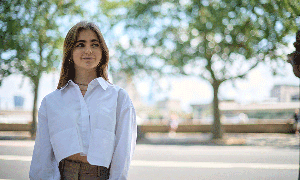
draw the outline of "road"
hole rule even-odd
[[[264,147],[252,146],[216,146],[194,145],[160,145],[138,144],[134,156],[129,173],[128,180],[203,180],[217,179],[228,180],[257,180],[255,179],[289,180],[298,179],[299,165],[299,149],[287,148]],[[34,142],[29,140],[25,141],[8,141],[2,140],[0,143],[0,179],[12,179],[21,180],[28,179],[28,175]]]

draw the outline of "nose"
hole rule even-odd
[[[88,54],[92,54],[92,51],[90,47],[88,47],[85,49],[85,53]]]

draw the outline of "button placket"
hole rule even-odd
[[[81,151],[83,152],[82,135],[81,137],[82,132],[82,128],[81,130],[82,124],[82,99],[81,101],[82,96],[79,86],[77,84],[73,83],[73,87],[77,90],[75,90],[77,93],[77,97],[79,97],[80,103],[80,118],[76,120],[76,126],[78,134],[79,142]]]
[[[83,154],[87,154],[88,152],[89,143],[90,139],[91,132],[90,121],[90,115],[88,107],[88,102],[90,98],[90,93],[96,86],[95,82],[91,82],[88,86],[87,90],[84,96],[81,94],[79,86],[77,85],[78,92],[80,101],[80,106],[81,108],[80,113],[81,111],[81,116],[79,122],[77,123],[79,128],[80,134],[79,133],[81,147]]]
[[[88,147],[88,143],[87,138],[88,140],[88,135],[89,129],[88,131],[89,121],[89,115],[86,104],[84,101],[82,109],[83,113],[82,118],[82,136],[84,141],[83,142],[83,146],[85,151],[86,151],[87,147]],[[87,152],[85,152],[83,153],[87,154]]]
[[[88,126],[89,128],[89,114],[86,102],[85,102],[84,98],[81,93],[80,90],[79,86],[77,84],[77,91],[79,96],[80,102],[81,111],[80,109],[81,115],[80,119],[77,123],[79,128],[80,134],[79,133],[80,139],[81,148],[83,153],[83,154],[87,154],[88,144],[89,131]],[[85,95],[85,97],[88,93],[88,89]]]
[[[87,154],[89,134],[89,114],[88,110],[87,105],[83,97],[81,95],[81,115],[82,113],[81,120],[82,125],[81,134],[82,138],[83,148],[84,153]],[[88,94],[87,92],[86,95]]]
[[[90,115],[88,107],[88,102],[90,98],[89,98],[91,90],[95,87],[93,83],[94,82],[90,83],[87,89],[87,91],[85,95],[82,99],[83,101],[84,117],[83,124],[84,122],[83,129],[84,130],[82,136],[84,136],[84,146],[85,154],[87,154],[89,145],[91,131],[90,128]]]

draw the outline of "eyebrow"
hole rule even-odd
[[[79,40],[74,43],[83,42],[84,42],[85,44],[86,40]],[[96,39],[92,39],[91,42],[100,42]]]

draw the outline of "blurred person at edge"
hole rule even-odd
[[[295,112],[293,116],[294,122],[295,134],[299,134],[299,129],[300,125],[299,122],[300,124],[299,117],[300,119],[299,113],[299,109],[295,109]]]
[[[174,137],[176,136],[176,132],[178,127],[179,122],[178,124],[178,116],[176,114],[172,113],[170,117],[169,124],[169,137]]]
[[[94,23],[88,22],[79,22],[68,31],[64,43],[64,50],[61,73],[57,89],[43,98],[38,114],[38,122],[37,131],[29,175],[30,179],[35,180],[41,179],[54,180],[73,180],[77,179],[86,180],[126,180],[131,160],[136,144],[136,128],[137,130],[135,110],[127,92],[123,89],[109,82],[107,71],[109,59],[109,52],[104,39],[99,29]]]
[[[299,30],[296,34],[296,42],[294,42],[294,46],[296,49],[297,50],[292,53],[288,55],[288,61],[293,67],[293,71],[296,77],[300,78],[300,32]]]
[[[294,42],[294,46],[296,49],[297,50],[290,54],[288,54],[288,61],[293,67],[293,71],[296,77],[300,78],[300,32],[299,30],[296,34],[296,42]],[[295,130],[296,135],[300,134],[297,128],[299,127],[299,108],[298,110],[298,118],[297,116],[298,122],[295,122],[296,126],[296,132]],[[300,179],[300,169],[299,167],[298,179]],[[296,113],[297,109],[296,111],[295,109],[295,115]],[[296,117],[293,118],[296,120]]]

